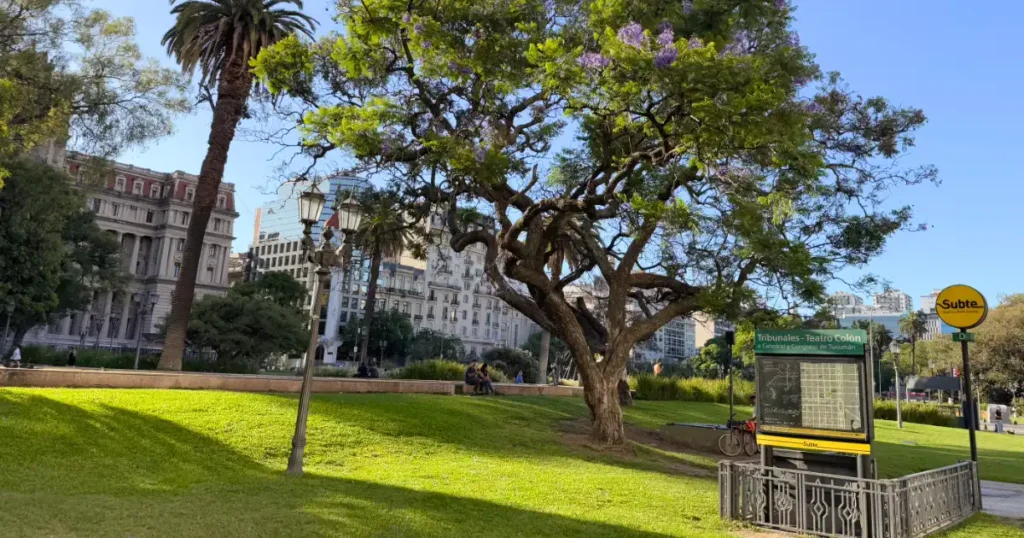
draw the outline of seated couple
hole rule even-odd
[[[473,394],[494,394],[494,390],[492,384],[488,371],[488,366],[486,363],[478,367],[478,361],[472,360],[466,370],[465,375],[465,384],[473,387]]]

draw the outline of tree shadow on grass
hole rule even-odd
[[[21,536],[52,535],[101,536],[444,536],[635,536],[652,538],[664,535],[609,524],[577,519],[487,501],[359,480],[310,475],[302,479],[290,479],[215,439],[160,418],[117,407],[80,408],[38,395],[0,393],[0,449],[4,471],[0,478],[0,535]]]

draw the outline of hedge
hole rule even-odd
[[[629,378],[629,384],[631,389],[636,391],[636,398],[643,400],[672,400],[719,403],[729,403],[729,379],[684,378],[656,376],[648,373],[642,373]],[[734,402],[741,404],[746,404],[754,393],[754,386],[752,382],[740,379],[734,379]]]
[[[904,422],[950,427],[958,427],[959,423],[958,418],[952,414],[951,410],[942,408],[938,405],[914,402],[901,402],[902,418]],[[874,404],[874,419],[897,421],[896,403],[891,400],[876,400]]]

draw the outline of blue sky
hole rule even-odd
[[[916,307],[921,295],[957,282],[975,286],[994,303],[999,295],[1024,290],[1014,277],[1024,261],[1022,241],[1024,218],[1024,189],[1013,166],[1017,131],[1024,122],[1019,92],[1024,80],[1024,40],[1019,39],[1017,23],[1024,18],[1024,2],[999,0],[977,10],[961,0],[862,0],[856,3],[827,0],[796,0],[796,30],[824,70],[839,70],[852,88],[866,95],[883,95],[896,104],[923,107],[930,121],[917,135],[917,148],[903,161],[908,165],[928,163],[939,166],[941,187],[925,185],[893,191],[892,205],[912,204],[920,221],[929,224],[929,231],[899,234],[891,240],[886,252],[865,268],[845,274],[851,279],[864,272],[875,273],[914,297]],[[274,147],[236,140],[229,156],[224,180],[236,184],[238,211],[235,251],[246,249],[251,240],[254,210],[270,197],[265,192],[277,163],[269,159]],[[210,112],[202,110],[177,121],[175,135],[119,157],[122,161],[162,171],[182,170],[197,173],[205,154]],[[98,0],[92,5],[135,18],[143,52],[172,66],[158,42],[172,21],[167,3],[161,0]],[[306,11],[331,28],[331,0],[306,0]]]

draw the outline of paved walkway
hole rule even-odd
[[[1002,517],[1024,519],[1024,484],[1006,483],[982,480],[981,485],[983,512]]]

